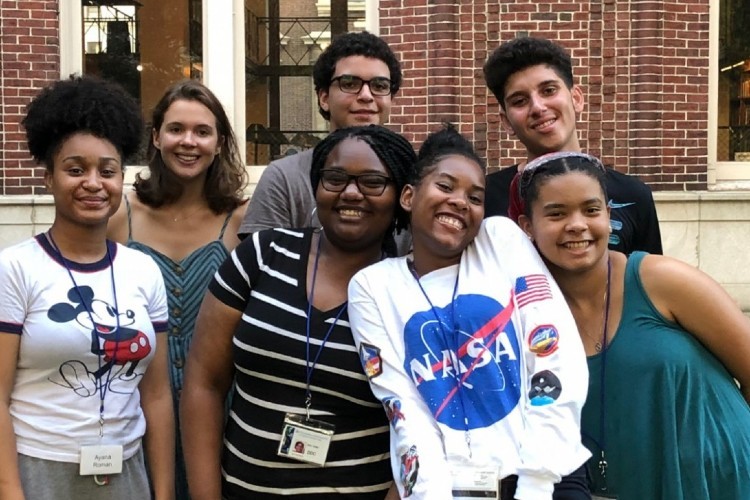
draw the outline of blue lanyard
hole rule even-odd
[[[318,240],[317,248],[313,271],[310,295],[308,302],[308,306],[306,322],[306,387],[305,398],[306,416],[309,421],[310,417],[310,412],[312,397],[310,386],[313,372],[320,356],[326,343],[344,310],[346,309],[348,302],[347,300],[339,309],[333,321],[325,335],[311,365],[310,362],[310,347],[311,325],[312,306],[314,295],[315,284],[321,250],[321,242],[323,237],[322,233]]]
[[[455,373],[456,386],[459,400],[464,417],[465,429],[465,439],[468,447],[469,457],[472,457],[468,418],[465,410],[464,399],[460,374],[460,361],[458,358],[460,347],[456,330],[455,319],[455,302],[459,280],[460,268],[457,272],[451,297],[451,306],[450,325],[453,330],[453,342],[450,342],[449,337],[443,326],[443,323],[438,315],[435,307],[421,283],[413,261],[408,260],[407,265],[418,286],[429,305],[444,339],[444,343],[454,348],[455,360],[456,360]]]
[[[96,331],[96,322],[73,275],[67,260],[60,251],[49,230],[46,235],[56,253],[66,270],[71,280],[82,305],[86,311],[92,324],[92,328]],[[116,358],[119,341],[120,322],[118,305],[112,259],[108,244],[105,242],[109,262],[111,283],[115,311],[116,327],[114,334],[115,348],[112,356],[111,363],[116,365]],[[100,398],[99,414],[100,436],[103,437],[104,413],[104,406],[106,395],[108,391],[112,370],[107,370],[107,375],[104,383],[99,378],[96,382]],[[97,353],[98,368],[101,370],[102,364],[101,347]]]

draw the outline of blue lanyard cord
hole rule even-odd
[[[92,328],[96,336],[97,325],[80,289],[73,275],[67,260],[60,251],[49,230],[46,235],[56,253],[66,270],[71,280],[82,305],[86,311],[92,324]],[[109,262],[111,283],[115,312],[116,328],[114,335],[115,347],[111,361],[112,365],[116,364],[116,358],[119,341],[120,319],[113,267],[113,263],[108,243],[105,243],[107,251],[107,257]],[[99,412],[100,438],[102,434],[103,426],[104,403],[111,378],[112,370],[107,370],[106,380],[102,383],[101,379],[97,379],[96,383],[100,398]],[[99,348],[97,353],[98,369],[101,370],[102,364],[101,348]]]
[[[305,403],[308,420],[311,404],[312,396],[310,386],[313,372],[316,365],[326,343],[346,307],[348,302],[345,302],[339,309],[333,321],[325,335],[311,365],[310,362],[310,346],[312,306],[314,295],[315,284],[321,250],[321,242],[323,237],[321,233],[319,237],[313,271],[311,287],[306,320],[306,382]]]
[[[459,280],[459,272],[457,272],[451,297],[451,306],[450,325],[453,331],[454,337],[453,345],[456,364],[454,367],[456,384],[459,401],[463,412],[465,428],[465,435],[470,457],[471,457],[471,445],[469,433],[469,428],[468,417],[465,410],[464,397],[461,379],[460,368],[460,361],[458,358],[460,347],[459,337],[455,323],[455,302]],[[415,267],[413,261],[407,261],[407,265],[418,286],[429,305],[438,325],[443,337],[444,343],[450,345],[449,337],[443,326],[443,323],[438,315],[435,307],[422,285]]]

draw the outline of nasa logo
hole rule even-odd
[[[559,341],[559,334],[555,327],[551,325],[541,325],[534,329],[528,337],[529,350],[533,353],[540,357],[546,357],[553,353],[557,350]]]
[[[560,380],[555,374],[548,370],[544,370],[533,375],[531,382],[531,388],[529,392],[529,398],[531,406],[543,406],[551,404],[559,398],[562,390]]]
[[[521,398],[520,357],[519,341],[512,321],[512,301],[506,309],[494,299],[480,295],[460,295],[443,308],[430,309],[416,313],[407,321],[404,331],[405,353],[404,367],[437,421],[453,429],[462,430],[486,427],[500,421],[517,406]]]
[[[363,368],[366,375],[369,379],[376,377],[382,373],[382,361],[380,355],[380,349],[373,345],[365,343],[360,344],[360,357]]]

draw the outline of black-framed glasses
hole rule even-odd
[[[331,80],[331,84],[337,81],[339,87],[342,92],[352,94],[358,94],[361,90],[364,84],[368,85],[371,94],[377,96],[386,96],[391,94],[391,80],[385,77],[375,77],[369,80],[365,80],[357,76],[345,74],[336,77]]]
[[[361,194],[368,196],[381,196],[389,183],[393,182],[391,178],[384,175],[373,173],[369,173],[354,175],[349,174],[344,171],[336,169],[322,169],[320,172],[321,185],[328,191],[333,192],[343,192],[352,180],[354,181]]]
[[[588,163],[605,173],[605,168],[599,159],[593,156],[584,153],[568,151],[562,151],[543,155],[529,162],[521,172],[518,182],[518,188],[521,200],[524,200],[535,175],[544,169],[544,166],[554,161]]]

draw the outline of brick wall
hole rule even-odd
[[[708,0],[605,0],[597,1],[563,0],[541,2],[534,0],[456,2],[444,0],[380,0],[380,33],[402,57],[406,81],[391,118],[409,138],[419,143],[429,130],[435,130],[444,119],[460,123],[461,132],[471,137],[492,167],[509,165],[524,157],[524,150],[501,129],[497,102],[483,84],[481,67],[489,52],[501,43],[523,32],[556,40],[570,50],[574,58],[576,80],[584,89],[586,104],[579,129],[583,148],[620,170],[641,176],[655,190],[706,190],[708,109]]]
[[[584,149],[623,171],[641,176],[655,190],[702,190],[706,188],[708,108],[708,0],[476,0],[464,2],[441,0],[380,0],[380,32],[402,58],[406,78],[393,110],[391,122],[417,144],[443,121],[454,121],[486,157],[491,167],[510,165],[524,156],[523,149],[500,128],[497,103],[484,85],[481,68],[488,53],[500,43],[522,32],[558,40],[571,51],[576,63],[575,74],[586,95],[586,104],[579,131]],[[42,170],[29,159],[19,122],[26,103],[42,85],[59,77],[57,0],[0,0],[0,168],[0,195],[42,193]]]
[[[32,161],[26,147],[25,136],[20,125],[26,105],[42,86],[59,77],[59,49],[57,7],[57,0],[22,1],[18,0],[0,0],[0,166],[2,170],[0,177],[0,195],[29,194],[40,194],[44,192],[43,181],[43,170]]]

